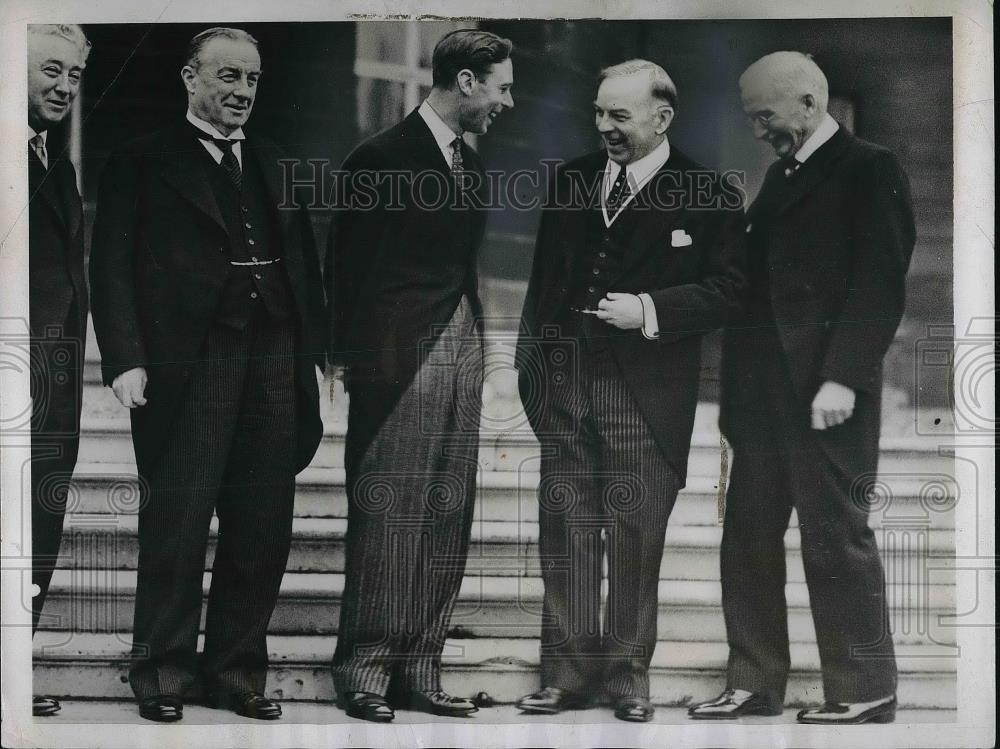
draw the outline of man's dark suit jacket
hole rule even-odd
[[[481,311],[477,277],[477,253],[485,228],[485,212],[481,208],[485,183],[481,161],[474,150],[463,144],[462,153],[469,189],[464,198],[457,198],[448,164],[423,118],[415,110],[398,124],[361,143],[346,159],[333,195],[334,211],[328,242],[325,269],[330,319],[329,353],[332,363],[347,365],[345,384],[353,394],[351,427],[359,447],[368,443],[416,374],[434,338],[448,323],[464,294],[478,318]],[[364,397],[364,410],[353,408]]]
[[[724,337],[721,423],[724,430],[739,429],[738,411],[754,405],[747,385],[755,374],[756,352],[752,337],[759,326],[776,324],[797,398],[807,408],[823,382],[829,380],[851,387],[877,403],[881,395],[882,361],[901,319],[905,300],[905,279],[915,239],[909,182],[891,151],[855,137],[841,127],[792,176],[784,176],[785,162],[772,164],[759,195],[748,211],[749,269],[748,316],[728,329]],[[764,311],[773,309],[773,323]]]
[[[82,202],[76,186],[76,175],[72,162],[58,156],[58,149],[50,136],[48,145],[51,168],[47,172],[34,152],[29,146],[29,302],[31,335],[44,338],[47,328],[58,326],[61,335],[79,339],[79,363],[83,361],[88,301],[84,269],[84,251]]]
[[[744,220],[741,200],[733,189],[725,190],[717,177],[672,146],[668,161],[615,220],[637,223],[628,245],[624,247],[620,276],[609,285],[610,291],[650,294],[655,305],[660,333],[658,340],[647,340],[640,330],[621,331],[608,324],[600,323],[621,371],[658,444],[684,485],[698,390],[702,334],[723,326],[744,284]],[[557,171],[540,224],[533,268],[523,309],[516,361],[522,400],[536,434],[554,380],[549,350],[553,343],[552,332],[571,337],[581,313],[571,311],[570,279],[578,277],[578,265],[590,262],[587,252],[595,220],[601,222],[601,181],[608,157],[603,150],[571,162]],[[688,246],[673,246],[673,231],[681,230],[692,239]]]
[[[112,154],[102,179],[93,234],[90,270],[93,310],[105,385],[132,367],[143,366],[148,372],[147,404],[131,410],[136,459],[141,472],[156,458],[184,392],[187,377],[216,314],[230,267],[225,224],[203,167],[204,149],[191,135],[191,124],[184,122],[133,141]],[[297,309],[299,332],[296,344],[297,438],[297,466],[300,471],[310,462],[322,436],[315,365],[324,365],[324,302],[319,266],[308,210],[303,206],[292,210],[278,210],[283,246],[282,257]],[[273,143],[259,136],[248,136],[241,147],[256,152],[275,207],[283,201],[282,151]]]

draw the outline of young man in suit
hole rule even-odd
[[[127,143],[111,156],[101,182],[91,259],[92,304],[105,382],[131,411],[133,441],[143,494],[139,518],[139,564],[130,681],[143,717],[159,722],[181,719],[185,694],[200,677],[210,704],[258,719],[278,719],[281,706],[264,696],[268,662],[266,631],[278,594],[290,546],[295,474],[309,463],[322,436],[316,371],[323,365],[324,292],[307,209],[283,210],[282,152],[271,140],[242,132],[255,100],[262,69],[255,38],[240,29],[212,28],[193,37],[181,75],[188,97],[188,114],[162,130]],[[206,549],[213,510],[220,518],[200,664],[196,658]]]
[[[464,570],[474,506],[483,365],[476,262],[485,220],[482,191],[485,182],[480,159],[462,137],[465,132],[484,134],[501,111],[513,107],[511,42],[485,31],[459,30],[440,39],[433,53],[433,88],[425,101],[399,124],[361,143],[344,162],[343,187],[331,228],[325,277],[331,302],[331,361],[345,367],[344,380],[350,399],[345,461],[349,507],[345,583],[333,672],[338,697],[349,715],[373,721],[392,721],[395,712],[386,697],[392,684],[401,705],[439,715],[462,716],[477,710],[471,701],[447,695],[440,687],[441,652]]]
[[[538,234],[534,264],[524,305],[517,355],[522,402],[542,449],[539,492],[539,540],[544,590],[541,656],[542,690],[517,702],[524,712],[550,714],[587,705],[605,694],[613,700],[618,719],[640,722],[652,719],[648,670],[657,640],[658,583],[667,521],[685,475],[698,390],[702,334],[722,326],[742,284],[743,217],[741,195],[725,191],[717,175],[693,162],[666,138],[678,103],[675,85],[659,64],[632,59],[601,71],[594,109],[595,123],[605,148],[567,164],[557,172]],[[603,546],[607,555],[608,594],[603,633],[600,619]]]
[[[726,690],[717,698],[691,707],[693,718],[714,719],[781,713],[790,662],[786,606],[784,536],[793,507],[798,514],[803,560],[822,666],[825,706],[800,711],[799,722],[830,724],[890,722],[895,714],[896,663],[888,618],[883,571],[873,533],[868,526],[868,496],[878,466],[882,360],[903,314],[906,276],[915,234],[907,177],[890,151],[852,136],[827,113],[828,83],[814,60],[799,52],[777,52],[764,57],[746,69],[739,82],[743,106],[757,138],[770,144],[778,156],[749,212],[750,278],[745,318],[726,331],[723,347],[721,429],[735,449],[721,551],[723,600],[730,650]]]
[[[33,401],[31,463],[32,583],[39,588],[32,604],[32,629],[36,630],[59,552],[68,486],[77,460],[82,399],[82,377],[88,308],[84,266],[83,216],[75,169],[61,145],[50,138],[50,130],[66,118],[79,91],[91,45],[78,25],[66,24],[28,26],[28,164],[29,186],[29,301],[32,360],[31,396]],[[40,696],[33,699],[34,716],[51,716],[61,709],[57,699]]]

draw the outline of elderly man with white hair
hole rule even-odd
[[[64,520],[68,485],[77,461],[82,389],[81,369],[83,363],[88,305],[84,265],[83,216],[75,169],[60,139],[50,137],[50,131],[66,118],[79,91],[91,45],[80,27],[72,24],[29,25],[27,39],[28,54],[27,149],[29,184],[29,299],[32,358],[31,396],[33,401],[31,459],[32,579],[37,591],[32,604],[32,630],[36,631],[59,552]],[[39,696],[33,699],[33,716],[55,715],[62,708],[56,698]]]
[[[798,712],[799,722],[835,725],[893,721],[895,715],[896,666],[886,604],[884,575],[874,535],[868,524],[869,496],[877,473],[883,359],[904,311],[906,273],[914,243],[914,226],[907,178],[891,151],[853,136],[827,113],[828,83],[813,59],[799,52],[775,52],[752,64],[739,79],[742,105],[757,138],[768,143],[778,156],[748,212],[749,280],[744,319],[726,330],[723,347],[720,427],[735,449],[721,552],[723,604],[730,648],[726,689],[718,698],[690,707],[693,719],[721,719],[782,713],[790,664],[783,539],[793,507],[798,515],[803,561],[821,662],[825,705]]]

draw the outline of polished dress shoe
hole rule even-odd
[[[142,718],[157,722],[173,722],[183,719],[183,702],[177,695],[161,694],[142,699],[139,703],[139,713]]]
[[[433,691],[412,691],[405,699],[405,704],[409,709],[447,717],[461,717],[470,715],[478,711],[478,707],[472,700],[460,697],[454,697],[441,690]]]
[[[592,706],[592,700],[586,696],[553,687],[545,687],[538,692],[524,696],[516,704],[517,708],[524,712],[542,714],[555,714],[566,710],[585,709]]]
[[[810,708],[800,711],[796,717],[800,723],[830,725],[851,725],[867,723],[890,723],[894,721],[897,705],[896,696],[877,701],[864,703],[844,703],[828,702],[819,708]]]
[[[774,704],[763,695],[745,690],[731,688],[726,690],[715,699],[695,704],[689,708],[688,713],[691,718],[698,719],[732,719],[749,716],[777,716],[783,712],[783,707]]]
[[[621,720],[632,722],[647,722],[651,720],[654,714],[654,707],[648,699],[639,697],[621,697],[616,699],[614,709],[614,713],[615,717]]]
[[[360,691],[347,693],[338,700],[339,705],[344,709],[348,716],[372,722],[391,722],[396,714],[383,695]]]
[[[281,706],[276,701],[272,700],[257,692],[247,691],[229,695],[226,707],[241,716],[261,720],[278,720],[282,714]]]
[[[42,696],[35,696],[32,702],[32,713],[34,717],[46,717],[54,715],[61,710],[61,706],[58,700],[52,697]]]

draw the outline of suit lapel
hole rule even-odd
[[[189,135],[188,128],[175,130],[167,139],[167,146],[164,152],[158,155],[165,161],[162,173],[163,179],[196,208],[211,219],[225,232],[226,227],[216,199],[204,170],[203,159],[206,155],[204,149],[193,135]]]
[[[61,192],[57,184],[58,179],[53,170],[47,170],[33,149],[29,145],[28,149],[29,167],[29,184],[31,191],[30,200],[41,199],[46,203],[61,225],[68,230],[67,209],[63,202]]]
[[[284,195],[285,182],[283,170],[278,158],[278,151],[273,145],[262,143],[259,139],[248,136],[244,141],[242,147],[244,173],[249,165],[250,158],[254,160],[262,174],[272,203],[276,208],[279,220],[282,237],[286,234],[293,211],[277,210],[277,207],[284,204],[285,194]]]
[[[80,197],[77,187],[75,170],[71,162],[60,159],[55,165],[55,169],[58,170],[59,177],[57,181],[61,192],[65,221],[70,238],[75,237],[81,228],[82,220],[82,210]]]
[[[809,193],[826,178],[832,166],[848,146],[850,137],[842,125],[833,136],[810,156],[795,173],[785,178],[783,173],[776,173],[776,177],[788,180],[787,190],[781,193],[774,204],[774,215],[779,215],[787,210]]]
[[[677,190],[685,188],[686,172],[681,168],[676,150],[672,149],[670,157],[658,171],[640,190],[632,201],[622,211],[615,222],[622,221],[634,224],[626,247],[622,265],[623,272],[651,246],[672,229],[679,221],[685,210],[685,201],[677,199]]]

